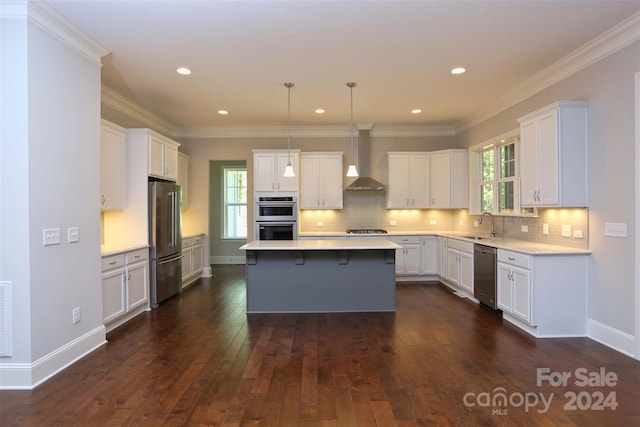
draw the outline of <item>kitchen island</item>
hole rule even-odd
[[[395,311],[395,251],[402,246],[387,240],[356,241],[352,240],[294,240],[290,241],[254,241],[240,247],[246,252],[247,313],[287,312],[342,312]]]

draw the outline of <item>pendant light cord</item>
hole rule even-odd
[[[291,109],[291,89],[294,85],[294,83],[288,82],[284,84],[288,89],[288,120],[287,124],[288,128],[288,164],[291,164],[290,157],[291,135],[291,113],[290,115]]]

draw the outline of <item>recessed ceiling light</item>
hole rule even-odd
[[[176,69],[176,71],[178,74],[185,75],[189,75],[191,74],[191,70],[187,68],[183,67],[179,67],[181,68]]]
[[[315,113],[320,114],[326,113],[325,112],[325,110],[321,108],[317,108],[316,110],[315,108]]]
[[[220,115],[228,115],[229,113],[228,111],[224,110],[218,110],[217,114],[218,113]]]
[[[451,74],[457,75],[462,74],[467,71],[466,70],[466,69],[462,67],[456,67],[451,70]]]
[[[420,109],[412,109],[411,112],[413,114],[418,114],[422,113],[422,110]]]

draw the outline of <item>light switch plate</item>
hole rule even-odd
[[[57,245],[61,243],[60,231],[59,227],[54,229],[44,229],[43,232],[43,244],[44,246],[53,245]]]
[[[79,228],[77,227],[71,227],[67,229],[68,233],[68,243],[72,243],[79,242]]]
[[[562,237],[571,237],[571,225],[563,224],[562,227]]]
[[[605,223],[605,236],[616,237],[627,237],[627,223]]]

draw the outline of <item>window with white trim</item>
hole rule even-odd
[[[223,238],[228,239],[247,239],[247,170],[243,167],[223,167],[222,170],[223,177],[222,181],[223,185]]]

